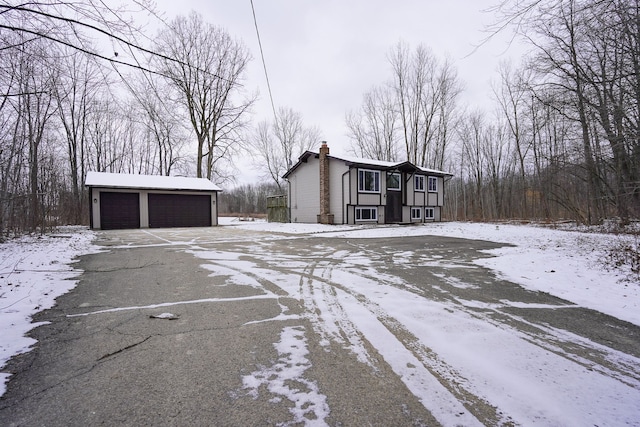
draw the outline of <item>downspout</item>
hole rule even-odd
[[[287,179],[286,179],[288,187],[287,202],[288,207],[287,211],[288,215],[288,222],[291,223],[291,194],[292,196],[291,189],[291,181]]]

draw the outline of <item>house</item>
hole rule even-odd
[[[390,162],[352,158],[343,156],[331,156],[327,145],[324,141],[318,153],[307,151],[300,156],[298,162],[282,177],[288,181],[288,204],[291,222],[335,224],[390,223],[421,223],[441,220],[444,201],[444,184],[452,175],[448,173],[416,166],[409,162]]]
[[[218,224],[217,196],[221,189],[207,179],[199,178],[141,175],[95,172],[88,172],[84,185],[89,188],[90,212],[90,225],[92,229],[120,229],[143,228],[213,226]]]

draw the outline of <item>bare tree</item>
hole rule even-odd
[[[507,187],[509,182],[509,177],[513,175],[512,149],[511,140],[508,135],[507,127],[499,120],[495,120],[494,124],[490,124],[485,127],[484,136],[481,141],[481,153],[485,160],[486,178],[488,185],[488,198],[487,205],[490,209],[490,217],[501,219],[511,217],[512,213],[508,206],[510,201]]]
[[[21,34],[24,43],[28,43],[32,40],[45,40],[60,49],[65,47],[87,55],[95,59],[114,66],[121,65],[134,69],[152,71],[145,63],[145,55],[163,56],[144,47],[138,40],[145,38],[143,32],[144,23],[138,23],[143,15],[157,17],[153,2],[146,0],[119,3],[94,0],[67,1],[61,0],[52,2],[40,1],[25,2],[10,0],[0,1],[0,30],[6,30]]]
[[[278,190],[277,184],[264,182],[257,184],[247,184],[241,185],[224,192],[220,196],[220,204],[219,208],[221,214],[232,214],[237,215],[252,216],[256,214],[266,214],[267,210],[267,198]]]
[[[391,51],[389,58],[393,71],[393,79],[391,84],[395,92],[407,160],[419,165],[440,169],[444,163],[445,152],[449,139],[449,133],[454,115],[456,100],[461,90],[456,71],[449,59],[441,63],[428,48],[420,44],[412,54],[408,46],[400,41]]]
[[[86,157],[88,153],[87,140],[89,128],[90,109],[95,101],[96,94],[100,92],[100,87],[105,84],[100,75],[97,66],[91,58],[79,52],[67,49],[62,49],[63,53],[58,61],[59,72],[55,84],[52,88],[55,100],[62,133],[66,143],[67,150],[68,172],[71,179],[71,205],[70,209],[73,221],[80,224],[86,199],[85,193],[82,189],[83,181],[86,174]]]
[[[135,99],[138,109],[141,113],[140,122],[143,127],[144,141],[149,145],[146,149],[148,169],[148,173],[164,175],[170,175],[174,166],[183,161],[182,151],[187,141],[188,128],[182,125],[181,117],[177,103],[163,95],[171,90],[166,81],[153,75],[144,74],[136,84],[128,86]]]
[[[544,88],[546,94],[552,91],[551,104],[579,126],[581,157],[575,165],[582,169],[588,197],[582,213],[587,222],[594,222],[614,213],[625,221],[631,215],[640,217],[640,170],[638,152],[640,82],[639,76],[640,65],[640,3],[636,0],[528,0],[521,2],[501,2],[496,9],[501,17],[495,30],[512,25],[535,47],[535,67],[539,74],[538,88]],[[580,169],[574,168],[577,177]]]
[[[517,216],[526,217],[529,213],[527,205],[527,196],[528,158],[534,142],[527,126],[526,122],[529,117],[528,112],[528,101],[531,97],[530,86],[528,79],[530,74],[526,68],[514,70],[508,63],[502,63],[499,69],[500,85],[493,92],[502,116],[506,123],[509,134],[514,144],[514,152],[519,170],[519,187],[522,195],[516,199],[519,206]]]
[[[465,212],[465,218],[480,219],[486,219],[487,215],[485,208],[485,199],[483,189],[487,167],[486,151],[487,141],[487,136],[485,126],[485,119],[482,111],[475,111],[467,115],[462,121],[458,129],[458,137],[461,142],[461,146],[462,170],[460,171],[470,184],[472,190],[465,204],[470,210]]]
[[[273,181],[281,194],[285,192],[281,178],[293,165],[302,153],[312,148],[321,138],[321,133],[317,127],[305,126],[302,115],[290,108],[280,107],[273,123],[265,121],[258,124],[250,138],[250,149],[258,161],[261,168],[265,173],[264,177]]]
[[[349,137],[352,141],[351,151],[359,157],[387,161],[395,161],[398,157],[398,148],[400,133],[399,123],[400,119],[397,112],[395,95],[389,86],[375,87],[364,95],[363,104],[360,111],[346,114],[346,122],[349,133]]]
[[[157,39],[157,50],[169,59],[163,59],[159,64],[162,74],[169,78],[176,91],[179,99],[187,113],[197,140],[197,176],[212,179],[221,179],[222,173],[218,163],[229,158],[231,152],[238,147],[240,139],[240,130],[244,127],[247,114],[256,97],[243,97],[243,88],[242,83],[250,57],[248,51],[244,45],[232,39],[226,31],[205,22],[199,14],[193,12],[187,17],[181,16],[172,21],[169,28],[160,32]]]
[[[143,1],[116,3],[90,0],[23,3],[9,0],[0,3],[0,238],[10,229],[19,232],[62,222],[80,223],[87,220],[86,193],[81,189],[86,170],[156,174],[170,174],[177,168],[183,173],[197,173],[219,180],[229,177],[227,169],[253,98],[243,98],[242,79],[249,57],[246,49],[223,31],[204,24],[198,16],[179,19],[163,31],[159,43],[168,53],[146,48],[139,41],[149,40],[137,24],[148,18],[156,18],[151,2]],[[201,117],[204,128],[200,156],[190,155],[183,148],[190,134],[183,118],[190,113],[192,129]],[[190,98],[174,89],[189,88]],[[142,79],[146,83],[134,88],[131,83]],[[123,85],[129,88],[134,101],[127,97]],[[182,71],[185,85],[178,86]],[[137,11],[148,12],[142,18]]]
[[[57,71],[47,60],[47,51],[52,48],[49,43],[35,40],[23,46],[14,58],[14,68],[13,72],[17,79],[17,87],[22,95],[18,99],[14,107],[20,130],[20,137],[24,139],[28,147],[27,161],[28,165],[28,180],[29,202],[27,214],[29,220],[28,227],[35,231],[39,226],[43,228],[42,208],[39,176],[41,155],[40,149],[45,140],[47,128],[52,117],[56,112],[54,100],[52,96]]]

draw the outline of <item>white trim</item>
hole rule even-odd
[[[435,218],[435,208],[433,207],[426,207],[425,210],[425,220],[434,220]]]
[[[355,210],[355,221],[377,221],[378,219],[378,211],[377,207],[356,207]],[[369,211],[370,217],[371,218],[362,218],[362,212],[364,211]]]
[[[437,187],[438,181],[437,177],[429,176],[428,177],[428,192],[437,192]],[[433,182],[433,186],[432,184]]]
[[[414,175],[414,189],[415,191],[424,192],[425,190],[425,176],[423,175]],[[421,185],[419,186],[418,184],[420,181]]]
[[[411,210],[411,219],[414,220],[418,220],[422,219],[422,209],[419,207],[412,207]],[[417,216],[413,214],[417,212]]]
[[[360,169],[359,167],[358,172],[358,192],[363,193],[380,193],[380,170]],[[374,190],[368,190],[363,187],[366,181],[364,178],[368,172],[374,174]],[[361,173],[363,173],[362,179],[361,177]]]

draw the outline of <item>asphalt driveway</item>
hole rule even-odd
[[[388,304],[399,292],[416,306],[444,307],[443,314],[454,313],[470,325],[486,325],[554,357],[561,354],[563,362],[589,370],[635,390],[640,379],[640,328],[540,292],[532,292],[497,277],[472,261],[489,255],[481,251],[499,246],[495,243],[437,237],[416,237],[392,239],[356,239],[262,233],[222,227],[204,229],[137,230],[100,232],[98,242],[106,251],[82,257],[78,268],[83,270],[78,287],[58,299],[55,308],[40,313],[35,320],[46,323],[30,333],[39,342],[33,351],[14,358],[6,368],[14,374],[0,403],[1,426],[162,425],[256,426],[261,425],[475,425],[519,424],[518,410],[491,398],[417,333],[405,310]],[[411,317],[424,316],[424,329],[439,327],[422,310]]]

